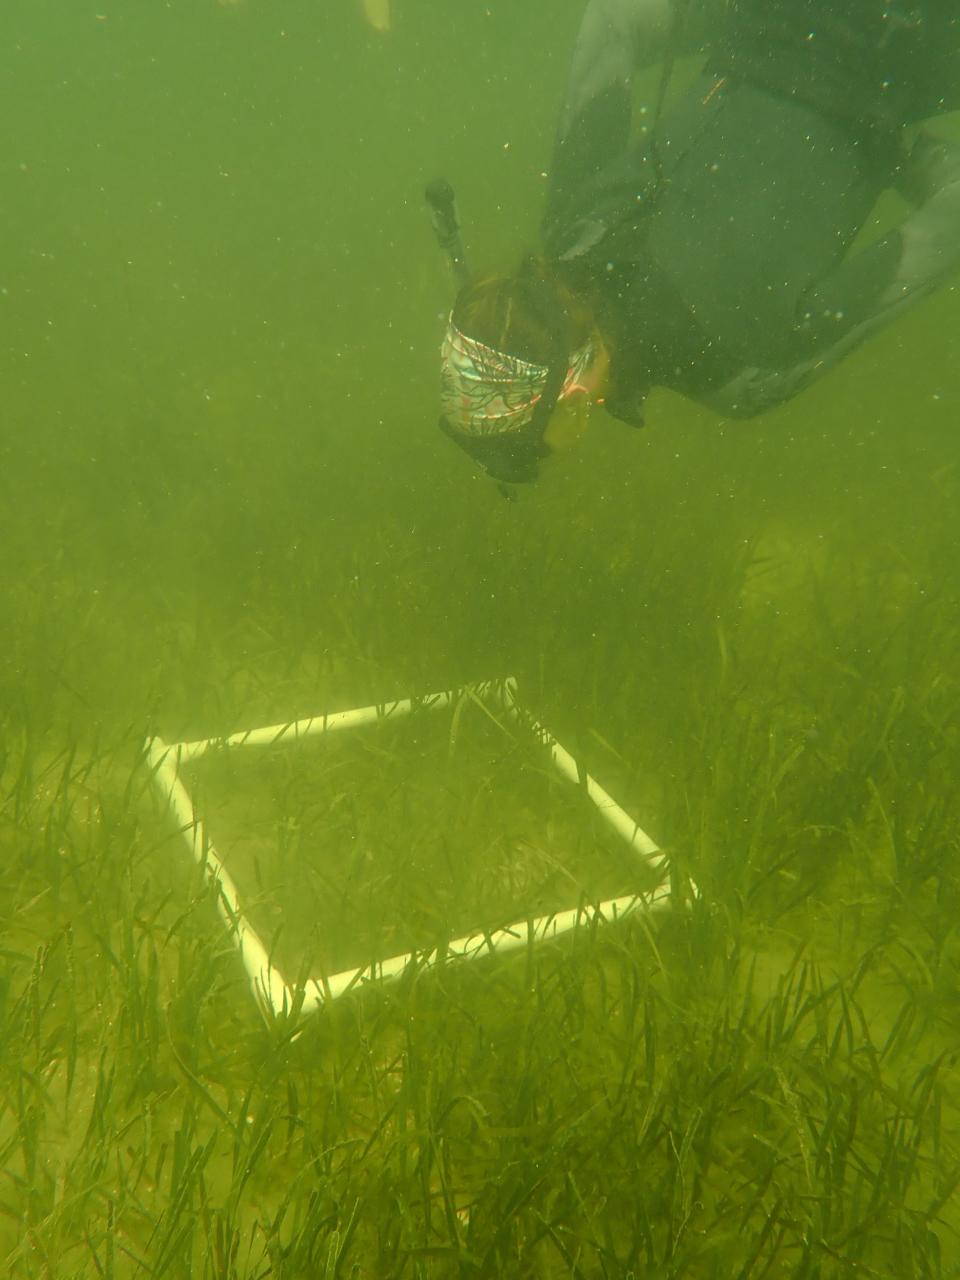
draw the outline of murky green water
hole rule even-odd
[[[426,180],[443,173],[455,184],[476,265],[507,266],[534,240],[556,112],[581,6],[396,0],[393,30],[376,35],[350,0],[70,4],[8,0],[0,17],[2,142],[0,530],[0,1153],[0,1272],[18,1277],[941,1276],[957,1275],[958,855],[960,706],[960,301],[946,288],[793,403],[754,422],[730,424],[665,392],[656,393],[642,434],[605,420],[516,504],[504,502],[436,433],[437,350],[451,290],[421,199]],[[150,795],[138,752],[150,732],[173,742],[510,675],[533,707],[699,884],[704,902],[657,925],[511,960],[409,979],[317,1016],[302,1036],[264,1025],[184,842]],[[516,890],[522,913],[564,901],[563,848],[588,892],[617,891],[575,792],[554,791],[526,746],[504,755],[482,731],[452,747],[449,722],[416,744],[355,745],[292,767],[276,755],[255,778],[221,768],[213,809],[233,837],[269,936],[278,913],[298,916],[324,966],[379,921],[388,954],[476,923],[499,922]],[[322,929],[324,845],[353,851],[334,876],[340,908]],[[311,898],[298,894],[298,856],[311,853]]]

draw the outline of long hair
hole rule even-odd
[[[566,359],[586,342],[594,328],[590,307],[550,270],[542,257],[529,255],[514,274],[492,274],[470,281],[459,293],[453,311],[453,320],[458,329],[486,345],[524,360],[549,366]]]

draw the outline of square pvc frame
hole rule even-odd
[[[622,920],[638,912],[653,913],[672,902],[668,862],[654,841],[589,774],[582,772],[568,750],[539,722],[521,707],[513,677],[426,696],[373,705],[191,742],[168,743],[158,736],[146,740],[145,752],[153,784],[175,818],[189,850],[214,887],[218,909],[241,957],[254,996],[268,1019],[298,1011],[308,1014],[353,990],[398,979],[411,965],[425,970],[442,963],[472,960],[532,947],[586,929]],[[559,774],[582,788],[601,816],[646,866],[659,876],[658,886],[648,893],[623,896],[518,921],[493,931],[479,930],[449,941],[444,946],[412,951],[321,978],[309,978],[302,992],[293,991],[246,917],[235,882],[206,831],[182,776],[184,770],[208,751],[224,747],[274,746],[390,720],[398,720],[415,710],[455,711],[467,696],[498,707],[521,724],[547,749]]]

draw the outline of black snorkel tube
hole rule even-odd
[[[425,197],[431,211],[431,221],[439,246],[447,255],[458,286],[463,287],[470,275],[462,242],[454,190],[445,179],[436,179],[426,186]]]

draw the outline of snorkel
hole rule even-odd
[[[440,429],[501,485],[535,481],[540,460],[551,452],[543,438],[560,396],[581,389],[582,376],[593,355],[592,344],[586,344],[571,357],[562,334],[562,323],[537,281],[517,279],[513,289],[527,314],[535,320],[548,345],[546,361],[527,361],[464,334],[451,313],[442,349]],[[449,183],[441,179],[429,184],[425,193],[437,242],[447,257],[461,291],[472,282],[461,237],[454,192]]]
[[[446,179],[437,179],[428,184],[424,195],[430,208],[432,225],[439,247],[448,256],[453,273],[460,287],[469,281],[470,275],[462,242],[454,190]]]

